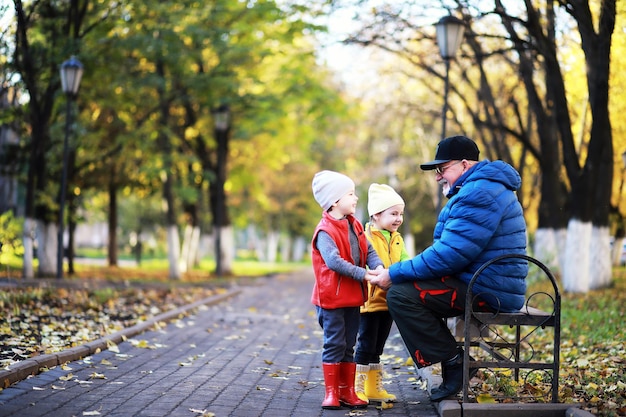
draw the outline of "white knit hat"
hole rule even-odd
[[[355,189],[355,185],[352,179],[345,175],[337,172],[327,170],[323,170],[315,174],[312,183],[312,190],[315,199],[325,212],[335,203],[344,196]]]
[[[391,187],[389,185],[383,184],[372,183],[369,188],[368,193],[368,212],[370,217],[375,214],[379,213],[393,206],[401,204],[404,205],[405,203],[401,196]]]

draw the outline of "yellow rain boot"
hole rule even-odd
[[[375,364],[373,363],[369,365],[369,370],[365,386],[365,394],[370,401],[393,402],[396,400],[396,396],[387,392],[383,386],[383,366],[379,363]]]
[[[357,364],[356,370],[355,385],[355,391],[360,400],[368,401],[368,397],[365,394],[365,384],[368,377],[368,373],[370,368],[369,365],[363,365]]]

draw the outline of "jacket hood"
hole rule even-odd
[[[493,182],[498,182],[502,184],[508,189],[515,191],[521,187],[521,178],[518,172],[509,164],[501,160],[497,160],[492,162],[488,160],[484,160],[474,165],[471,169],[458,179],[448,195],[450,197],[458,192],[462,186],[470,182],[486,179]]]

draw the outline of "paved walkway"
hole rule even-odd
[[[259,280],[257,284],[233,288],[233,296],[229,298],[222,296],[219,302],[194,309],[192,314],[178,316],[168,324],[128,332],[118,344],[80,360],[76,360],[16,383],[0,392],[0,417],[9,416],[31,417],[42,416],[68,417],[91,416],[127,417],[134,416],[157,417],[170,416],[235,417],[382,416],[435,417],[439,415],[411,366],[404,365],[407,354],[394,326],[385,351],[387,391],[397,394],[398,400],[391,409],[381,410],[372,405],[363,410],[321,410],[324,391],[321,358],[322,335],[309,300],[313,279],[312,271],[306,270],[298,273]]]

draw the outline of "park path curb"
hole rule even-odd
[[[505,404],[501,403],[497,404],[461,403],[455,400],[443,400],[438,406],[437,411],[440,417],[595,417],[592,413],[580,409],[578,404],[568,403],[523,403]]]
[[[240,293],[242,289],[234,288],[223,294],[214,295],[166,312],[132,326],[80,346],[69,348],[59,352],[32,357],[0,370],[0,388],[7,388],[14,383],[38,374],[44,370],[73,361],[80,360],[108,348],[111,343],[118,344],[126,339],[146,331],[161,322],[169,322],[203,305],[210,306],[220,303],[235,296]]]

